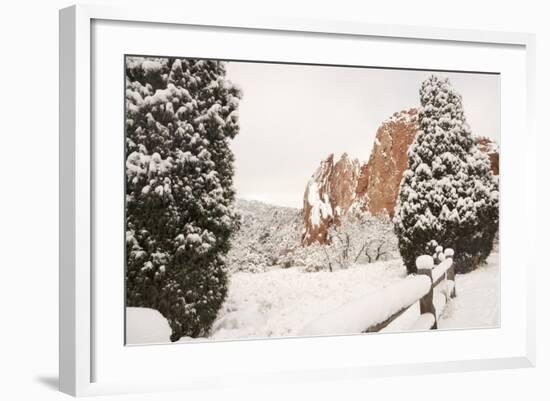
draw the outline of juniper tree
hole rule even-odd
[[[465,118],[461,95],[452,87],[448,78],[442,78],[432,75],[422,83],[420,90],[419,130],[408,152],[408,167],[402,177],[395,219],[395,231],[398,237],[400,252],[409,273],[416,272],[415,260],[417,256],[430,251],[429,242],[434,239],[438,244],[455,249],[456,266],[460,271],[469,271],[485,260],[491,251],[494,237],[498,227],[498,182],[491,172],[489,158],[475,146],[474,138]]]
[[[228,143],[239,131],[237,112],[241,92],[225,78],[225,67],[223,62],[189,59],[147,58],[128,57],[126,67],[126,306],[137,306],[157,309],[168,319],[173,332],[171,339],[175,341],[182,336],[206,336],[226,296],[227,290],[224,256],[228,250],[230,235],[236,230],[238,223],[233,207],[235,196],[233,186],[233,156]]]

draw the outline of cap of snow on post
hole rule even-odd
[[[416,265],[417,269],[421,270],[429,270],[433,269],[434,265],[434,261],[432,256],[428,255],[422,255],[416,258]]]
[[[446,248],[444,253],[446,258],[452,258],[454,255],[454,250],[450,248]]]

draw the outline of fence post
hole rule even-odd
[[[448,269],[447,278],[448,279],[453,281],[453,288],[451,292],[450,297],[452,298],[456,297],[456,287],[455,274],[454,259],[449,270]],[[448,247],[445,251],[445,257],[448,259],[453,259],[454,254],[454,250]]]
[[[433,257],[428,255],[421,255],[416,260],[417,273],[427,275],[430,279],[432,283],[429,292],[423,297],[419,300],[420,308],[420,314],[431,313],[434,317],[434,323],[431,329],[437,329],[437,317],[434,305],[433,304],[433,279],[432,272],[434,265]]]

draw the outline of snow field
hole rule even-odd
[[[279,269],[261,273],[234,273],[230,280],[228,297],[213,327],[212,339],[256,338],[288,336],[298,336],[306,325],[323,315],[349,303],[356,302],[371,293],[402,281],[405,277],[405,269],[399,259],[365,265],[354,265],[348,269],[331,272],[306,273],[300,268]],[[344,319],[339,319],[334,325],[345,325]]]
[[[304,273],[300,268],[277,270],[259,274],[237,273],[231,278],[228,297],[214,325],[212,339],[254,338],[309,335],[351,334],[365,330],[369,325],[380,323],[404,307],[413,303],[403,314],[384,328],[380,332],[395,332],[411,330],[427,330],[433,323],[433,315],[420,315],[419,302],[413,302],[425,293],[420,282],[412,285],[406,282],[416,276],[407,276],[399,259],[367,265],[354,265],[348,269],[331,272]],[[434,305],[440,329],[484,327],[498,326],[500,312],[499,289],[499,255],[496,251],[488,258],[488,263],[469,273],[456,275],[457,298],[448,297],[456,283],[444,279],[434,290]]]
[[[399,310],[399,305],[410,304],[425,289],[423,284],[413,276],[406,277],[405,269],[399,259],[365,265],[354,265],[349,269],[332,272],[307,273],[301,268],[278,269],[260,273],[241,272],[233,274],[230,279],[228,296],[214,324],[210,338],[195,339],[184,337],[180,342],[230,339],[243,339],[308,335],[351,334],[361,332],[371,324],[379,323]],[[494,327],[499,325],[500,309],[499,276],[499,253],[492,253],[487,264],[470,273],[456,275],[457,297],[445,300],[446,296],[452,288],[452,283],[444,280],[434,289],[434,304],[438,318],[438,329],[450,329]],[[143,308],[127,308],[127,344],[169,342],[171,330],[166,320],[155,310]],[[433,325],[434,317],[430,314],[420,315],[419,303],[415,302],[400,316],[380,332],[397,332],[413,330],[426,330]],[[417,281],[412,287],[407,281]],[[390,302],[383,302],[389,295]]]
[[[494,252],[488,257],[487,264],[479,267],[475,270],[469,273],[456,275],[456,285],[457,297],[450,300],[438,322],[438,328],[443,329],[455,329],[489,327],[498,327],[500,324],[500,285],[499,262],[499,252]]]

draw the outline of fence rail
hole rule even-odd
[[[420,310],[420,316],[411,326],[411,330],[418,330],[437,329],[437,322],[448,300],[456,296],[455,271],[453,260],[454,252],[451,248],[442,253],[441,248],[435,256],[423,255],[416,259],[417,274],[409,276],[402,281],[381,290],[372,293],[363,298],[347,304],[318,318],[303,328],[300,334],[306,335],[348,334],[356,332],[377,332],[385,328],[404,314],[418,303]],[[440,262],[436,266],[434,259]]]
[[[419,299],[420,311],[420,317],[413,325],[415,330],[437,329],[437,322],[448,300],[448,299],[456,297],[455,272],[453,260],[454,252],[452,249],[448,249],[443,253],[441,252],[434,256],[422,255],[416,259],[417,274],[428,276],[432,284],[428,293]],[[388,324],[400,316],[396,314],[389,318]],[[440,263],[436,266],[433,259],[439,259]],[[407,309],[414,305],[414,304],[407,306]]]

